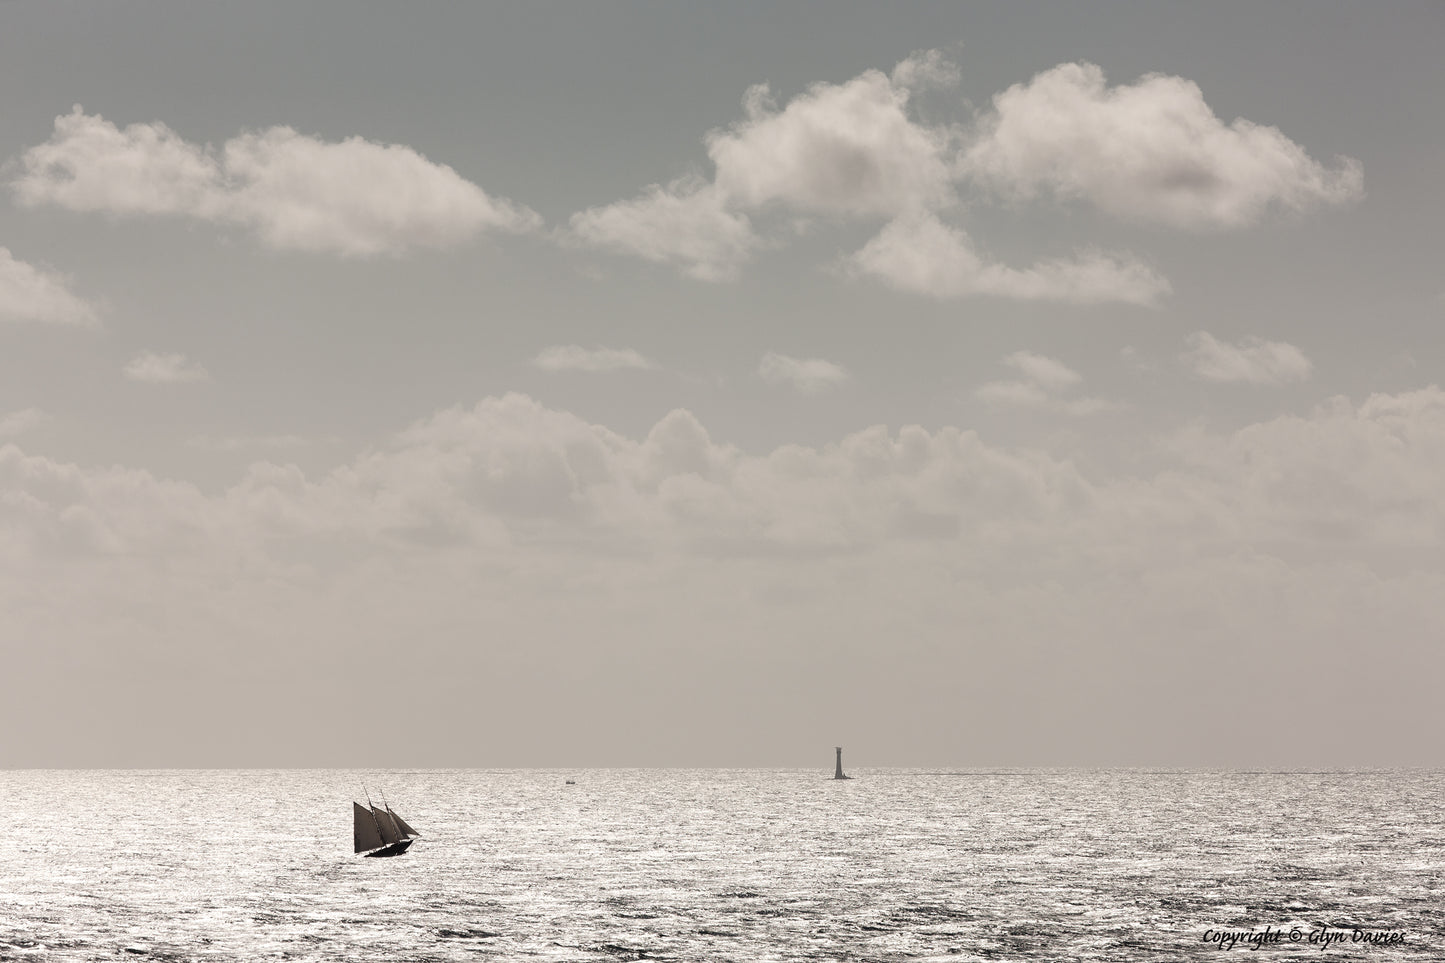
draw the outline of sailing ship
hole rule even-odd
[[[367,806],[354,802],[354,835],[355,853],[370,857],[387,857],[399,855],[405,852],[420,834],[409,825],[386,804],[379,808],[371,805],[369,797]]]

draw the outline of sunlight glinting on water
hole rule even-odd
[[[14,829],[0,841],[0,960],[88,960],[116,955],[163,960],[454,960],[482,958],[556,960],[1165,960],[1219,958],[1208,930],[1359,928],[1403,932],[1404,944],[1308,948],[1336,959],[1423,960],[1445,951],[1445,821],[1439,772],[1234,773],[1053,770],[943,773],[914,770],[860,770],[853,781],[835,782],[817,770],[435,770],[365,774],[423,836],[406,855],[389,860],[353,855],[351,809],[359,774],[340,770],[282,771],[13,771],[0,774]],[[1265,957],[1307,951],[1285,945],[1262,947]]]

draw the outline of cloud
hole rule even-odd
[[[1362,165],[1352,158],[1339,158],[1332,169],[1319,164],[1277,129],[1239,118],[1226,126],[1212,111],[1196,84],[1182,77],[1151,74],[1130,85],[1107,87],[1102,69],[1090,63],[1067,63],[1052,68],[997,95],[964,158],[965,169],[979,185],[1025,200],[1047,194],[1066,200],[1086,200],[1112,215],[1188,228],[1234,228],[1255,222],[1272,206],[1294,211],[1357,200],[1363,193]]]
[[[842,83],[816,83],[780,107],[766,84],[748,88],[743,118],[704,137],[713,177],[689,176],[665,186],[653,185],[637,198],[579,212],[570,220],[571,239],[670,265],[701,281],[733,280],[762,247],[778,245],[814,220],[884,222],[881,232],[845,262],[853,274],[872,277],[900,290],[941,298],[984,296],[1083,303],[1156,303],[1171,290],[1168,281],[1133,255],[1087,250],[1016,269],[986,259],[957,221],[965,208],[962,190],[1026,200],[1041,197],[1087,201],[1111,214],[1186,228],[1237,228],[1257,221],[1271,206],[1297,212],[1362,196],[1361,165],[1348,157],[1324,167],[1278,130],[1239,118],[1227,126],[1214,115],[1196,84],[1181,77],[1149,75],[1132,85],[1107,87],[1100,67],[1083,63],[1061,64],[1003,92],[970,133],[960,124],[922,122],[910,102],[920,89],[957,86],[958,69],[936,51],[925,51],[898,63],[891,75],[869,69]]]
[[[1070,259],[1045,260],[1023,270],[985,261],[975,250],[967,234],[926,213],[897,218],[844,263],[851,272],[878,278],[896,289],[941,299],[985,295],[1026,300],[1051,300],[1081,303],[1117,301],[1142,305],[1153,305],[1171,290],[1168,281],[1137,260],[1121,255],[1090,253]]]
[[[952,129],[918,124],[907,115],[911,88],[950,84],[953,68],[937,53],[917,54],[898,65],[892,78],[873,69],[841,84],[817,83],[779,109],[766,85],[750,87],[744,99],[745,118],[727,128],[710,131],[704,140],[715,171],[711,181],[695,175],[647,188],[639,197],[585,210],[572,216],[569,233],[572,240],[670,265],[701,281],[732,281],[759,250],[772,244],[757,233],[753,219],[770,215],[857,218],[895,217],[905,211],[954,205],[950,147],[956,138]]]
[[[1025,351],[1017,351],[1006,357],[1004,363],[1018,370],[1035,383],[1051,391],[1058,391],[1073,387],[1081,382],[1081,376],[1076,372],[1055,359]]]
[[[527,231],[540,227],[540,217],[524,207],[490,196],[449,167],[431,162],[410,147],[375,143],[358,137],[328,143],[283,126],[241,134],[217,149],[188,143],[163,123],[136,123],[121,129],[98,115],[86,115],[78,105],[71,114],[57,117],[52,139],[25,152],[11,186],[19,203],[29,206],[53,205],[76,211],[134,215],[172,215],[247,227],[270,247],[361,257],[401,253],[413,247],[454,246],[486,230]]]
[[[1445,535],[1445,498],[1437,481],[1445,470],[1445,392],[1435,386],[1393,395],[1376,393],[1357,405],[1344,397],[1333,397],[1305,416],[1287,415],[1225,433],[1213,433],[1197,426],[1179,432],[1167,445],[1184,467],[1165,487],[1212,502],[1218,531],[1264,543],[1314,542],[1323,545],[1421,546],[1437,544]]]
[[[652,369],[654,364],[634,349],[617,349],[600,347],[589,349],[574,344],[548,347],[539,352],[532,363],[540,369],[553,372],[570,370],[592,372],[612,371],[622,369]]]
[[[1078,303],[1156,303],[1171,290],[1167,280],[1133,255],[1087,249],[1018,269],[984,258],[958,220],[964,209],[962,189],[1025,199],[1085,200],[1114,215],[1189,228],[1240,227],[1257,221],[1270,206],[1296,211],[1357,199],[1362,193],[1361,166],[1347,157],[1326,168],[1277,130],[1239,118],[1227,126],[1214,115],[1195,84],[1183,78],[1151,74],[1132,85],[1107,87],[1101,69],[1088,63],[1061,64],[1001,93],[970,134],[957,124],[922,122],[909,103],[917,90],[957,85],[957,69],[934,50],[912,55],[889,74],[869,69],[842,83],[816,83],[780,107],[766,84],[746,91],[743,119],[705,135],[713,177],[693,176],[649,188],[637,198],[579,212],[571,219],[571,239],[670,265],[699,280],[732,281],[765,243],[776,244],[810,219],[884,222],[881,232],[844,262],[855,275],[872,277],[899,290],[940,298],[985,296]]]
[[[671,411],[639,439],[627,437],[516,393],[437,412],[330,472],[311,479],[294,467],[258,462],[231,488],[214,496],[128,468],[87,469],[0,446],[0,524],[39,524],[30,537],[78,524],[102,536],[85,542],[127,552],[159,551],[176,535],[193,551],[222,535],[258,549],[273,537],[278,551],[306,538],[343,541],[383,555],[398,548],[427,553],[442,542],[482,552],[616,550],[641,542],[700,554],[856,550],[916,536],[899,518],[933,517],[982,562],[995,559],[986,545],[1032,552],[1044,545],[1117,561],[1126,549],[1142,562],[1190,545],[1226,555],[1241,545],[1308,556],[1310,546],[1348,541],[1376,548],[1437,545],[1445,536],[1445,391],[1434,387],[1396,395],[1375,395],[1358,404],[1336,397],[1304,416],[1288,415],[1219,434],[1193,426],[1174,433],[1163,450],[1170,466],[1154,474],[1086,478],[1072,463],[1040,451],[996,447],[961,427],[869,427],[822,446],[787,445],[752,455],[715,439],[689,411]]]
[[[652,185],[638,198],[578,212],[570,218],[570,234],[576,241],[677,267],[694,279],[714,282],[734,279],[761,244],[746,215],[727,210],[717,189],[694,178],[685,178],[664,186]]]
[[[746,119],[707,136],[708,153],[716,168],[715,186],[729,202],[742,208],[757,209],[776,204],[797,212],[825,215],[891,217],[908,210],[946,206],[954,200],[947,152],[951,139],[948,130],[916,124],[907,114],[908,83],[940,75],[942,60],[911,57],[895,70],[898,84],[878,70],[869,70],[842,84],[818,83],[777,110],[766,84],[751,87],[744,98]]]
[[[417,731],[486,730],[551,699],[601,720],[589,752],[645,732],[683,699],[721,717],[742,698],[761,707],[747,750],[763,752],[771,736],[843,697],[866,710],[868,730],[945,755],[960,704],[985,722],[1005,717],[1010,755],[1042,765],[1065,753],[1089,764],[1235,764],[1346,758],[1421,764],[1434,747],[1389,736],[1439,729],[1443,711],[1428,689],[1443,669],[1440,555],[1445,537],[1445,393],[1436,388],[1357,401],[1333,399],[1312,410],[1216,433],[1196,426],[1173,433],[1154,467],[1081,466],[1044,450],[995,445],[961,427],[866,427],[824,443],[746,453],[714,435],[689,411],[672,411],[646,432],[625,435],[516,394],[434,413],[325,473],[258,461],[228,487],[212,491],[122,466],[78,466],[0,443],[0,641],[30,685],[0,704],[7,720],[64,718],[54,699],[87,700],[119,721],[115,745],[148,743],[135,765],[167,764],[169,716],[150,729],[123,705],[138,684],[218,677],[242,664],[250,674],[232,688],[208,689],[192,735],[213,749],[235,730],[258,762],[302,741],[292,765],[345,753],[345,732],[295,723],[343,710],[403,637],[426,685],[395,690],[402,730],[388,750],[411,759]],[[543,735],[528,726],[516,766],[576,751],[577,727],[560,724]],[[1312,681],[1260,700],[1250,688],[1198,684],[1201,676],[1285,678],[1306,666]],[[301,712],[255,734],[257,694]],[[61,742],[42,726],[21,757],[54,766]],[[1302,742],[1287,720],[1317,712],[1321,698],[1333,706]],[[1361,689],[1351,667],[1379,665],[1394,683]],[[657,764],[686,761],[701,730],[687,731]],[[476,678],[504,678],[493,699],[473,699]],[[454,764],[466,747],[451,742],[428,765]],[[1168,722],[1164,733],[1136,725],[1140,712]],[[1259,749],[1260,734],[1285,730],[1289,739]],[[735,745],[736,729],[707,738]],[[216,764],[195,749],[183,761]]]
[[[1025,381],[992,381],[979,386],[974,393],[977,398],[990,404],[1006,406],[1031,407],[1043,407],[1051,400],[1048,391],[1040,385]]]
[[[843,383],[851,376],[845,367],[819,358],[800,359],[770,351],[761,358],[757,373],[766,381],[776,384],[787,384],[803,394],[814,394]]]
[[[936,49],[917,51],[896,65],[890,78],[894,87],[907,90],[946,89],[957,87],[961,81],[961,74],[957,65],[948,60],[942,52]]]
[[[1199,376],[1212,381],[1243,381],[1259,384],[1281,384],[1307,380],[1314,366],[1300,349],[1288,343],[1265,341],[1257,337],[1247,337],[1236,343],[1223,342],[1204,331],[1197,331],[1186,338],[1187,350],[1182,357]]]
[[[38,408],[31,407],[0,416],[0,438],[15,437],[25,433],[49,418],[45,412]]]
[[[49,322],[62,324],[91,325],[99,322],[95,307],[70,291],[68,279],[57,273],[39,268],[14,258],[8,248],[0,246],[0,320]]]
[[[145,350],[125,365],[124,374],[128,379],[155,384],[192,382],[209,380],[209,374],[202,366],[179,353],[162,354]]]
[[[1005,357],[1003,363],[1017,370],[1025,380],[987,382],[975,389],[974,396],[990,405],[998,406],[1049,409],[1077,417],[1086,416],[1117,408],[1116,403],[1093,397],[1065,399],[1056,396],[1078,386],[1083,381],[1079,374],[1055,359],[1025,351],[1017,351]]]

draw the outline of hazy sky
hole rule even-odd
[[[840,743],[851,765],[1441,765],[1445,710],[1445,244],[1445,5],[1349,4],[642,4],[74,3],[0,2],[0,643],[5,665],[0,766],[829,766]]]

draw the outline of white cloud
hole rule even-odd
[[[992,381],[979,386],[974,393],[976,397],[989,404],[1007,406],[1030,407],[1043,407],[1051,400],[1048,391],[1040,385],[1026,381]]]
[[[52,204],[74,211],[151,215],[188,215],[205,218],[223,217],[228,189],[219,161],[204,147],[188,143],[162,123],[132,124],[122,131],[98,115],[89,117],[77,104],[70,114],[57,116],[51,140],[27,150],[21,159],[20,172],[10,184],[19,203],[29,206]]]
[[[1078,417],[1086,416],[1118,408],[1116,403],[1093,397],[1077,398],[1058,398],[1059,394],[1070,391],[1083,381],[1079,374],[1056,359],[1026,351],[1017,351],[1005,357],[1002,362],[1020,372],[1026,380],[988,382],[975,389],[974,396],[990,405],[1047,409]]]
[[[1012,751],[1040,764],[1064,750],[1108,765],[1172,759],[1224,764],[1270,762],[1249,754],[1269,725],[1331,705],[1309,743],[1288,742],[1288,753],[1380,763],[1380,731],[1438,731],[1442,711],[1428,687],[1441,673],[1445,586],[1438,563],[1445,538],[1445,392],[1435,388],[1355,402],[1337,398],[1312,411],[1217,433],[1194,428],[1173,437],[1165,470],[1090,473],[1047,451],[995,446],[959,427],[866,428],[830,442],[748,454],[713,437],[688,411],[673,411],[640,437],[625,436],[515,394],[435,414],[331,471],[312,476],[291,465],[256,463],[231,488],[212,493],[129,468],[73,466],[0,443],[0,640],[24,668],[86,660],[101,681],[63,674],[69,693],[108,708],[167,666],[199,679],[216,676],[243,651],[255,670],[244,706],[218,689],[216,716],[198,712],[202,734],[242,724],[255,694],[294,684],[310,713],[343,707],[402,637],[429,684],[397,690],[398,717],[436,731],[440,717],[482,728],[554,698],[602,719],[596,750],[650,726],[681,690],[719,714],[746,697],[766,713],[753,744],[844,695],[868,712],[867,727],[903,744],[949,724],[968,679],[1030,678],[1029,686],[968,690],[980,719],[1008,717]],[[1248,688],[1202,684],[1201,677],[1283,677],[1303,666],[1332,670],[1262,701]],[[303,733],[307,753],[343,752],[345,740],[287,720],[255,745]],[[1362,690],[1348,669],[1370,663],[1394,682]],[[469,680],[506,676],[493,700],[467,698]],[[6,701],[12,716],[56,696],[53,687]],[[529,728],[524,756],[559,751]],[[1136,726],[1140,710],[1169,721],[1163,734]],[[556,745],[575,752],[576,728],[558,727]],[[1355,729],[1385,712],[1371,739]],[[1220,732],[1221,705],[1236,728]],[[701,674],[717,684],[687,688]]]
[[[717,189],[692,177],[663,186],[653,185],[638,198],[584,210],[573,215],[570,222],[571,235],[581,242],[635,256],[652,262],[675,266],[697,280],[720,281],[733,279],[761,244],[746,215],[727,210]]]
[[[1257,337],[1247,337],[1236,343],[1222,342],[1205,331],[1198,331],[1186,338],[1187,350],[1183,358],[1201,378],[1216,381],[1244,381],[1259,384],[1279,384],[1302,381],[1310,377],[1314,366],[1300,349],[1288,343],[1265,341]]]
[[[708,152],[716,167],[716,184],[721,194],[741,208],[761,208],[774,203],[804,213],[891,217],[908,210],[946,206],[954,199],[946,153],[951,139],[946,131],[918,125],[907,116],[908,89],[877,70],[869,70],[842,84],[817,83],[778,111],[765,84],[751,88],[744,99],[747,119],[708,136]],[[926,75],[937,76],[940,63],[911,59],[900,65],[898,76],[909,83]]]
[[[91,304],[70,291],[68,280],[60,274],[39,268],[14,258],[8,249],[0,245],[0,320],[27,321],[88,325],[98,322],[97,312]]]
[[[665,187],[654,185],[637,198],[583,211],[571,218],[571,238],[676,267],[703,281],[731,280],[769,238],[810,226],[802,217],[886,221],[879,234],[845,262],[856,274],[870,276],[900,290],[941,298],[984,296],[1079,303],[1156,303],[1171,290],[1167,280],[1135,256],[1087,249],[1017,269],[986,259],[961,226],[960,184],[1025,200],[1042,195],[1090,201],[1110,213],[1185,227],[1236,227],[1256,221],[1270,205],[1297,211],[1361,196],[1361,165],[1347,158],[1326,169],[1277,130],[1240,119],[1226,126],[1213,114],[1196,85],[1182,78],[1151,75],[1132,85],[1108,88],[1098,66],[1064,63],[1000,94],[968,142],[960,126],[919,121],[909,103],[916,90],[957,85],[957,70],[935,50],[912,55],[889,74],[870,69],[843,83],[817,83],[779,107],[767,85],[752,86],[744,98],[745,118],[705,137],[714,177],[689,176]]]
[[[589,349],[573,344],[548,347],[539,352],[532,363],[540,369],[553,372],[571,370],[591,372],[612,371],[622,369],[651,369],[655,365],[634,349],[619,349],[600,347]]]
[[[1280,551],[1344,539],[1373,547],[1436,545],[1445,539],[1445,392],[1435,387],[1397,395],[1376,395],[1359,404],[1335,398],[1306,416],[1285,416],[1221,434],[1193,428],[1178,432],[1166,447],[1176,466],[1154,475],[1086,479],[1072,463],[1035,450],[995,448],[963,428],[867,428],[820,447],[786,445],[757,456],[715,440],[690,412],[673,411],[637,440],[515,394],[435,413],[334,471],[312,480],[292,466],[257,463],[231,490],[212,496],[126,468],[85,469],[0,446],[0,514],[12,523],[34,514],[52,534],[71,520],[106,535],[98,541],[122,551],[158,549],[175,533],[199,550],[193,536],[226,532],[228,538],[344,538],[383,554],[402,544],[426,552],[439,534],[483,552],[517,550],[524,545],[565,553],[585,544],[617,548],[640,540],[698,552],[859,548],[913,536],[894,527],[901,515],[921,513],[936,519],[982,561],[992,556],[974,537],[998,547],[1050,545],[1117,561],[1126,548],[1141,560],[1180,551],[1179,535],[1226,555],[1243,543]]]
[[[209,374],[202,366],[179,353],[159,353],[146,351],[139,354],[124,366],[124,374],[128,379],[155,384],[192,382],[209,380]]]
[[[31,407],[0,416],[0,438],[15,437],[25,433],[46,420],[49,417],[42,409]]]
[[[775,384],[786,384],[805,394],[814,394],[843,383],[851,376],[846,368],[820,358],[800,359],[770,351],[761,358],[757,373],[765,380]]]
[[[894,79],[873,69],[841,84],[818,83],[779,110],[763,84],[749,89],[744,99],[746,119],[706,135],[707,151],[716,169],[713,180],[687,176],[665,186],[653,185],[636,198],[585,210],[572,216],[569,235],[577,241],[673,266],[702,281],[731,281],[764,244],[751,219],[775,211],[787,216],[890,217],[915,208],[954,204],[949,149],[955,137],[950,130],[917,124],[906,114],[910,88],[948,83],[951,67],[937,54],[918,54],[897,66]]]
[[[1255,222],[1272,204],[1293,211],[1354,200],[1362,195],[1362,168],[1358,161],[1340,157],[1333,169],[1321,165],[1277,129],[1238,118],[1227,126],[1208,107],[1198,86],[1185,78],[1152,74],[1131,85],[1107,87],[1102,69],[1090,63],[1061,64],[997,95],[964,162],[976,182],[1012,196],[1030,198],[1047,193],[1063,199],[1084,199],[1115,215],[1190,228],[1233,228]]]
[[[951,298],[986,295],[1027,300],[1056,300],[1080,303],[1118,301],[1143,305],[1151,305],[1171,290],[1168,281],[1140,262],[1124,256],[1092,253],[1069,259],[1044,260],[1024,270],[984,261],[976,252],[968,235],[928,214],[896,218],[846,262],[855,273],[873,276],[900,290],[938,298]]]
[[[71,114],[57,117],[52,139],[25,152],[12,187],[20,203],[33,206],[51,204],[77,211],[140,215],[176,215],[251,228],[270,247],[361,256],[400,253],[414,246],[442,247],[457,244],[485,230],[526,231],[540,227],[540,218],[530,210],[490,196],[449,167],[432,162],[407,146],[377,144],[358,137],[328,143],[282,126],[236,136],[219,150],[188,143],[162,123],[136,123],[121,129],[98,115],[85,115],[78,105]]]
[[[1004,363],[1018,370],[1034,382],[1051,391],[1063,390],[1079,384],[1082,380],[1079,374],[1062,363],[1053,358],[1025,351],[1017,351],[1004,358]]]
[[[1435,386],[1396,395],[1376,394],[1357,405],[1342,397],[1332,398],[1306,416],[1286,415],[1227,433],[1212,433],[1198,427],[1180,432],[1168,445],[1184,468],[1159,488],[1209,501],[1219,531],[1265,544],[1303,542],[1327,545],[1432,546],[1445,539],[1445,498],[1438,479],[1445,476],[1445,391]]]

